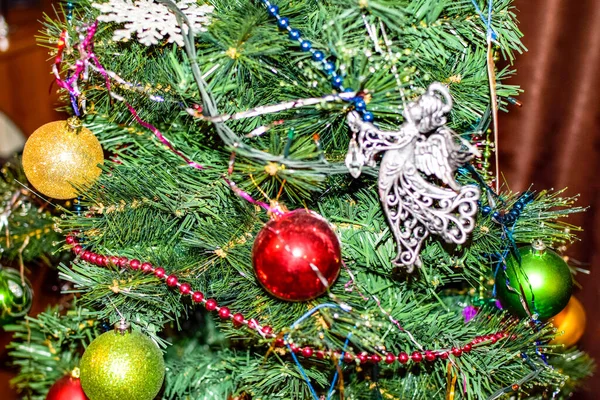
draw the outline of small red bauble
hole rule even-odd
[[[254,244],[252,253],[254,270],[257,278],[268,292],[280,299],[291,301],[303,301],[312,299],[326,292],[328,288],[337,279],[341,266],[341,249],[339,240],[327,221],[315,212],[299,209],[284,214],[268,222],[264,228],[258,234]]]
[[[460,357],[462,354],[462,350],[458,348],[454,347],[451,350],[452,355],[454,355],[456,357]]]
[[[343,361],[347,363],[350,363],[354,361],[354,355],[353,357],[352,353],[346,352],[344,354]],[[368,357],[367,358],[368,360]]]
[[[409,359],[409,355],[407,353],[403,352],[402,352],[400,353],[399,353],[397,358],[398,360],[401,364],[405,364],[407,363]]]
[[[382,358],[377,354],[372,354],[374,355],[369,356],[369,361],[375,364],[377,364],[381,362]]]
[[[178,281],[178,280],[177,276],[173,275],[169,275],[166,280],[166,282],[168,286],[173,287],[177,285]]]
[[[436,358],[436,354],[433,352],[428,350],[426,351],[425,352],[425,360],[429,362],[431,362],[435,360]]]
[[[135,259],[129,261],[129,265],[132,269],[136,270],[140,268],[141,262],[139,260]]]
[[[270,326],[263,326],[261,329],[262,333],[266,335],[271,335],[273,331],[272,327]]]
[[[50,389],[46,397],[46,400],[88,400],[81,386],[80,380],[78,378],[74,378],[69,375],[66,375],[55,382]]]
[[[388,353],[385,358],[385,363],[388,364],[393,364],[396,359],[396,358],[393,354],[389,353]]]
[[[69,235],[69,236],[66,237],[66,243],[71,245],[75,243],[75,239],[74,237]]]
[[[313,351],[312,348],[308,347],[304,347],[302,350],[302,355],[307,358],[309,358],[313,355]]]
[[[217,302],[213,299],[208,299],[205,304],[205,308],[209,311],[214,311],[217,307]]]
[[[420,352],[416,351],[412,353],[411,358],[415,363],[418,363],[422,361],[423,360],[423,356]]]
[[[147,273],[151,272],[152,270],[152,264],[148,262],[144,262],[143,264],[142,262],[140,269],[141,267],[142,272]]]
[[[182,295],[188,295],[191,291],[191,287],[189,283],[184,283],[179,286],[179,290]]]
[[[199,292],[200,291],[195,291],[194,293],[193,291],[192,298],[193,302],[198,303],[202,302],[202,301],[204,297],[203,293]]]
[[[230,317],[230,309],[227,307],[221,307],[219,311],[219,317],[223,319],[226,319]]]
[[[240,326],[242,325],[244,320],[244,316],[240,313],[235,313],[233,316],[234,325],[239,327]]]

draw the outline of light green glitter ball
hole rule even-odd
[[[80,366],[80,377],[82,388],[90,400],[151,400],[155,398],[162,385],[165,372],[165,367],[162,353],[155,343],[147,336],[136,332],[129,332],[121,333],[113,331],[109,331],[96,338],[87,348],[82,358]]]

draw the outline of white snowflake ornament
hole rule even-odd
[[[113,35],[113,40],[117,41],[129,39],[135,32],[139,42],[147,46],[156,45],[166,37],[169,43],[177,43],[178,47],[184,45],[181,27],[177,23],[176,16],[164,5],[151,0],[110,0],[103,3],[93,3],[92,6],[98,9],[101,13],[97,20],[104,22],[124,23],[124,29],[117,29]],[[187,16],[193,32],[206,31],[206,27],[210,22],[210,15],[215,7],[206,4],[198,5],[196,0],[181,0],[175,3],[179,9]],[[188,26],[183,25],[183,34],[188,34]]]

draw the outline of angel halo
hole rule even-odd
[[[446,115],[452,108],[452,99],[447,88],[439,83],[431,83],[426,93],[407,105],[403,113],[405,121],[397,131],[388,132],[380,130],[370,123],[362,121],[361,115],[354,111],[348,114],[347,121],[353,135],[346,158],[346,164],[352,176],[356,178],[360,175],[363,165],[376,166],[375,155],[380,152],[385,152],[380,163],[378,183],[380,200],[397,245],[397,257],[393,260],[394,264],[406,267],[409,273],[422,264],[419,255],[423,241],[431,234],[438,235],[448,243],[463,244],[474,227],[480,191],[475,185],[459,185],[454,176],[457,168],[466,163],[479,152],[463,139],[458,142],[453,131],[446,126]]]

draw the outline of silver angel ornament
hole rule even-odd
[[[467,142],[459,138],[446,124],[446,115],[452,109],[452,99],[447,88],[439,83],[432,83],[426,92],[415,101],[408,104],[403,113],[405,121],[396,132],[381,131],[372,124],[364,121],[356,111],[348,114],[347,121],[353,134],[346,158],[346,164],[353,177],[358,177],[364,165],[376,167],[375,155],[384,151],[380,166],[378,183],[380,199],[387,219],[397,244],[397,256],[393,263],[406,267],[409,273],[422,264],[419,255],[423,241],[431,234],[438,235],[448,243],[463,244],[474,227],[474,219],[480,194],[479,187],[472,185],[459,185],[454,176],[457,169],[479,153]]]

